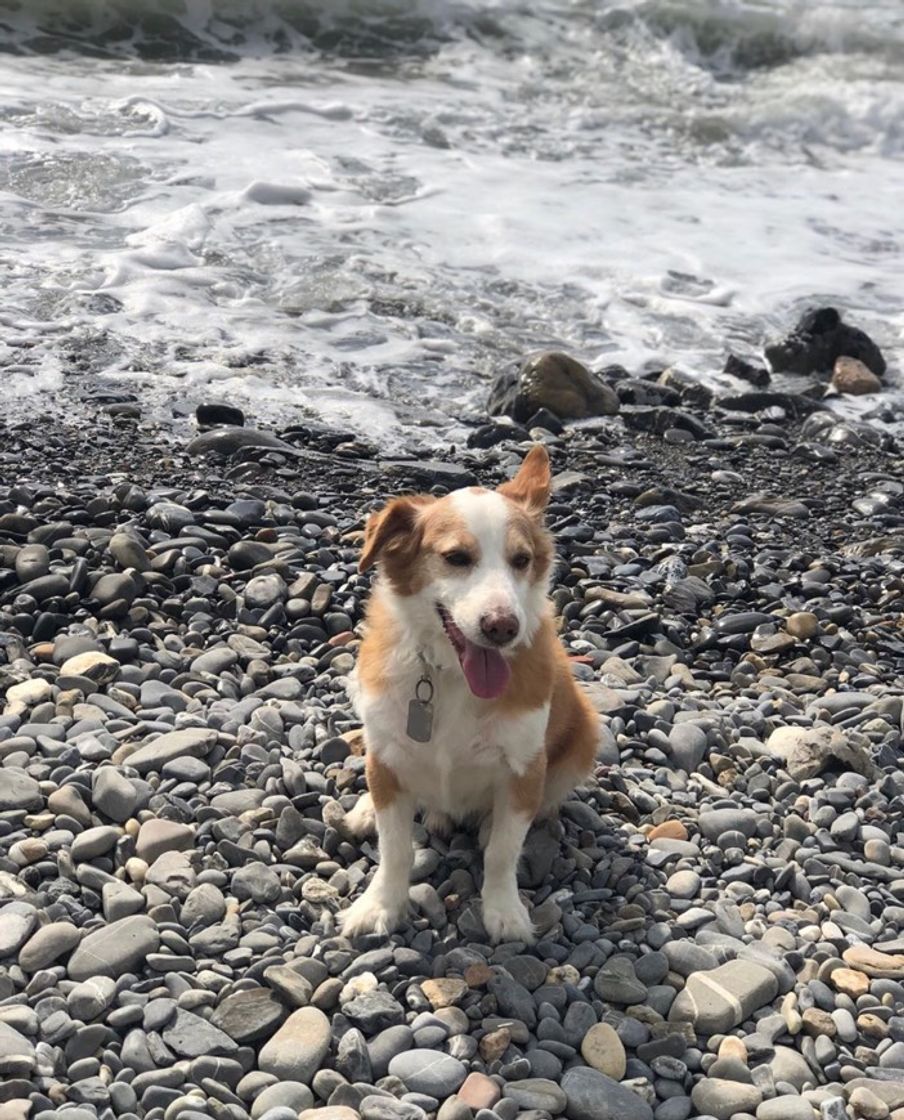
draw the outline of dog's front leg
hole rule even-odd
[[[380,862],[364,894],[340,917],[343,935],[351,938],[371,932],[389,936],[400,923],[407,912],[411,872],[413,864],[413,825],[416,806],[413,796],[401,789],[394,773],[369,754],[367,771],[378,833]]]
[[[492,817],[484,854],[484,878],[482,891],[483,923],[492,942],[511,941],[534,942],[535,933],[527,908],[519,896],[517,884],[517,871],[526,836],[541,801],[545,766],[545,755],[541,750],[524,773],[501,783],[494,794]]]

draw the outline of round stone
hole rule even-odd
[[[398,1055],[390,1061],[388,1069],[390,1075],[399,1078],[411,1092],[423,1093],[442,1101],[454,1094],[464,1081],[467,1074],[466,1068],[462,1062],[446,1054],[432,1050],[414,1049]]]
[[[319,1069],[330,1048],[331,1032],[329,1020],[322,1011],[314,1007],[304,1007],[292,1013],[281,1027],[261,1049],[257,1067],[263,1072],[273,1074],[281,1079],[308,1084]]]
[[[587,1032],[581,1044],[581,1054],[588,1065],[617,1081],[621,1081],[624,1077],[626,1069],[626,1055],[624,1046],[615,1029],[607,1023],[598,1023]]]

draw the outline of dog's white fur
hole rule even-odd
[[[364,796],[345,820],[349,831],[359,836],[378,828],[381,860],[369,886],[342,916],[342,931],[349,937],[372,931],[388,935],[406,915],[412,859],[412,826],[417,809],[425,810],[429,822],[460,821],[472,815],[484,819],[486,836],[482,896],[484,925],[492,941],[532,941],[534,928],[517,888],[517,865],[533,815],[514,805],[512,780],[525,775],[543,753],[550,716],[550,699],[540,696],[523,710],[512,710],[473,696],[436,611],[438,601],[448,609],[459,629],[473,642],[482,644],[480,617],[497,611],[515,616],[520,626],[513,650],[533,640],[547,613],[548,573],[533,581],[514,571],[505,547],[512,501],[493,491],[464,490],[445,499],[479,544],[480,558],[469,571],[439,569],[415,594],[399,594],[384,577],[375,586],[372,599],[392,620],[396,639],[383,656],[378,683],[368,688],[354,675],[350,692],[364,727],[368,752],[400,780],[400,788],[389,804],[375,810],[371,796]],[[406,733],[409,705],[426,662],[434,686],[432,735],[429,743],[414,743]],[[583,775],[566,766],[546,785],[543,806],[556,805]]]

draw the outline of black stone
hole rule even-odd
[[[244,426],[245,418],[243,411],[236,407],[223,403],[206,403],[198,406],[196,410],[196,419],[199,425],[204,427],[225,426],[231,426],[240,427]]]
[[[838,357],[845,356],[861,360],[877,377],[883,377],[887,364],[879,348],[865,332],[858,328],[845,324],[835,308],[821,308],[805,313],[791,333],[783,339],[765,346],[765,355],[774,372],[784,372],[802,374],[830,374]]]
[[[770,374],[766,368],[755,366],[733,354],[729,354],[725,364],[723,372],[747,382],[758,389],[765,389],[770,383]]]

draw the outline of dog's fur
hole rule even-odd
[[[426,810],[428,828],[479,816],[485,836],[483,922],[492,941],[532,941],[534,929],[517,889],[517,866],[528,829],[535,817],[552,811],[591,770],[599,738],[598,717],[575,684],[565,652],[556,634],[547,592],[554,545],[543,523],[550,490],[550,466],[544,447],[532,448],[514,479],[495,490],[462,489],[441,499],[422,496],[396,498],[367,521],[361,571],[379,562],[380,575],[369,604],[352,694],[364,726],[368,791],[345,821],[350,832],[358,837],[378,828],[381,860],[368,888],[342,915],[343,932],[350,937],[373,931],[388,935],[406,914],[412,859],[412,826],[417,809]],[[464,646],[498,668],[494,689],[499,690],[500,652],[511,674],[499,695],[480,699],[459,660]],[[432,735],[428,743],[413,742],[407,733],[408,707],[426,670],[434,689]],[[488,625],[496,638],[518,631],[511,641],[488,640]],[[492,631],[498,618],[510,629]]]

